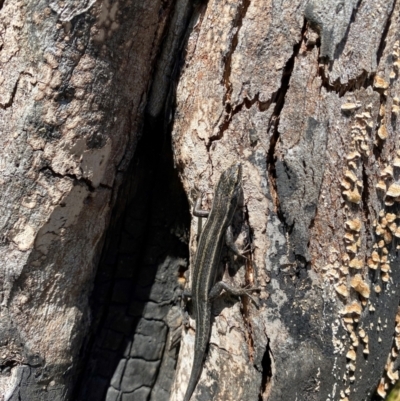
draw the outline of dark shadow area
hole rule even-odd
[[[268,342],[261,364],[262,366],[262,377],[261,390],[259,398],[259,401],[263,401],[263,397],[262,396],[267,390],[268,386],[270,386],[272,375],[272,365],[271,352],[270,347]]]
[[[169,310],[179,300],[178,272],[188,259],[187,231],[190,221],[188,202],[173,164],[170,138],[166,138],[161,124],[152,124],[148,122],[137,148],[136,155],[119,195],[111,221],[93,289],[91,304],[93,322],[80,356],[83,361],[73,400],[109,401],[114,400],[147,400],[157,378],[158,370],[162,360],[169,330],[166,319]]]
[[[128,172],[123,174],[123,180],[113,212],[91,297],[92,326],[81,352],[81,365],[73,401],[168,401],[173,380],[179,348],[182,314],[180,304],[181,289],[178,281],[188,267],[188,242],[190,219],[188,202],[174,165],[171,143],[171,133],[175,96],[175,88],[183,62],[182,56],[188,36],[203,6],[178,1],[175,5],[176,14],[171,18],[171,25],[177,19],[180,33],[177,38],[174,29],[166,35],[153,76],[153,87],[150,91],[142,137],[138,144],[133,161]],[[167,55],[162,49],[168,49]]]

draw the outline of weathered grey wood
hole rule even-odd
[[[81,344],[90,324],[88,303],[104,234],[119,185],[138,141],[152,68],[173,1],[154,0],[144,2],[46,1],[29,2],[13,0],[0,2],[1,49],[0,98],[1,189],[0,198],[0,261],[0,302],[0,400],[71,400]]]

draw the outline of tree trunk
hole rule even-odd
[[[91,292],[105,232],[120,184],[124,180],[140,135],[146,98],[154,61],[172,6],[172,1],[152,0],[141,3],[80,1],[30,1],[1,1],[1,74],[0,105],[2,186],[1,199],[1,282],[0,363],[2,374],[0,378],[0,400],[72,400],[82,342],[88,331],[91,319],[88,297]]]
[[[381,400],[398,377],[400,337],[399,289],[400,150],[399,141],[400,3],[396,0],[307,0],[279,1],[241,0],[114,2],[41,1],[31,5],[18,0],[2,2],[0,118],[2,147],[1,254],[0,400],[181,401],[191,372],[196,322],[191,318],[191,303],[181,301],[182,289],[190,287],[200,221],[188,215],[198,195],[203,194],[203,208],[211,208],[215,184],[224,170],[239,160],[243,167],[243,197],[234,219],[234,235],[239,246],[253,249],[246,259],[223,253],[220,276],[237,287],[252,286],[260,288],[256,306],[246,296],[240,299],[223,294],[214,302],[210,346],[192,400]],[[183,307],[190,313],[183,325]]]

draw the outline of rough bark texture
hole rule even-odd
[[[183,327],[180,294],[184,285],[190,286],[190,261],[194,256],[199,220],[189,218],[189,210],[199,193],[205,194],[203,207],[211,206],[213,188],[222,171],[235,161],[241,161],[244,169],[243,204],[233,221],[237,243],[254,245],[248,260],[224,255],[220,274],[235,286],[260,286],[259,305],[222,295],[214,304],[214,317],[207,359],[192,400],[373,400],[383,396],[398,376],[397,356],[400,346],[399,282],[400,194],[399,96],[400,50],[400,2],[396,0],[291,0],[127,1],[8,1],[0,2],[0,59],[1,221],[0,400],[180,401],[186,389],[192,363],[195,325],[192,319]]]
[[[374,398],[377,385],[381,396],[397,376],[393,363],[398,351],[394,340],[399,291],[397,244],[398,205],[398,134],[398,30],[400,3],[393,1],[374,1],[342,2],[210,1],[189,41],[186,64],[178,86],[173,141],[176,163],[182,168],[185,191],[191,195],[194,181],[203,191],[210,191],[222,170],[238,159],[244,164],[244,202],[246,214],[245,226],[255,247],[250,265],[233,279],[238,285],[255,284],[262,286],[259,308],[246,304],[217,310],[208,357],[194,399],[293,400],[364,400]],[[184,334],[173,401],[181,399],[190,369],[194,330]]]
[[[1,167],[1,280],[0,364],[3,370],[0,380],[0,398],[6,400],[70,400],[75,378],[79,350],[90,323],[88,297],[91,291],[104,233],[118,188],[138,141],[152,68],[172,3],[159,0],[142,2],[48,1],[24,2],[26,1],[0,1],[1,51],[0,125],[2,154]]]

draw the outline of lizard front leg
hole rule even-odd
[[[246,259],[248,257],[244,255],[250,250],[252,250],[252,246],[249,242],[241,252],[235,243],[233,236],[232,226],[230,224],[227,229],[225,235],[225,240],[226,244],[233,252],[235,254]]]
[[[256,300],[250,295],[250,293],[255,291],[259,291],[260,289],[256,287],[244,288],[235,288],[228,284],[228,283],[222,281],[218,281],[212,288],[209,293],[209,300],[211,301],[218,297],[222,291],[223,290],[235,296],[241,296],[245,295],[249,297],[254,303],[256,306],[257,304]]]

